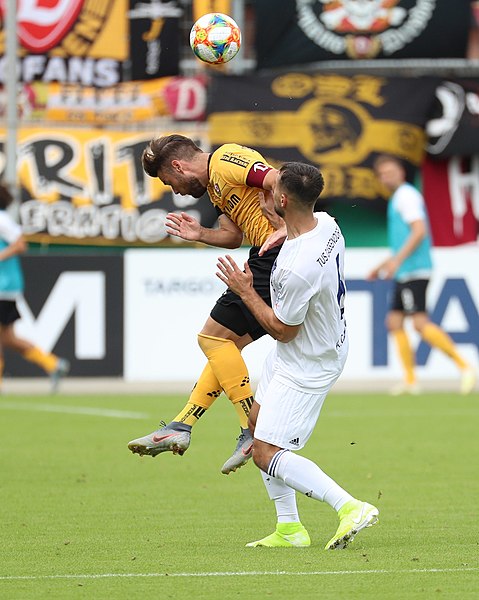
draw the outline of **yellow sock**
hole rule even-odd
[[[240,423],[241,428],[246,429],[248,426],[248,419],[250,411],[252,405],[254,400],[253,396],[248,397],[250,398],[242,399],[233,403],[233,405],[238,415]]]
[[[236,345],[231,340],[198,334],[198,341],[201,348],[208,359],[211,368],[229,399],[235,405],[244,401],[239,407],[235,406],[239,416],[242,428],[247,428],[247,418],[250,406],[249,401],[253,397],[248,370],[240,352]]]
[[[407,335],[404,329],[400,329],[392,331],[393,338],[394,338],[401,363],[405,373],[405,380],[407,384],[412,384],[416,383],[415,368],[415,358]]]
[[[185,406],[172,421],[185,423],[187,425],[194,426],[198,420],[222,393],[222,390],[217,378],[214,374],[208,362],[195,385]]]
[[[33,363],[38,365],[45,371],[49,374],[53,372],[57,365],[58,359],[59,358],[52,354],[46,353],[37,347],[33,347],[23,352],[23,357],[27,360]]]
[[[466,369],[469,365],[459,354],[450,336],[434,323],[430,322],[423,327],[421,333],[421,337],[431,346],[440,349],[447,355],[452,358],[460,370]]]

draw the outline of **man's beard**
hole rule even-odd
[[[188,179],[188,194],[195,198],[199,198],[204,195],[207,189],[197,178],[193,177]]]

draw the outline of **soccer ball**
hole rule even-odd
[[[210,13],[204,15],[197,20],[193,26],[190,33],[190,45],[196,57],[205,62],[211,64],[222,64],[227,62],[234,58],[240,49],[241,41],[241,33],[240,29],[234,20],[227,15],[220,13]]]

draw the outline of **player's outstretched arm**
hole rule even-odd
[[[201,226],[197,219],[185,212],[179,213],[168,213],[165,222],[165,228],[168,234],[189,241],[199,241],[201,229]]]

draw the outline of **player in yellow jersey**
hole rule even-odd
[[[236,144],[225,144],[210,154],[203,151],[189,138],[176,134],[151,140],[142,154],[143,170],[151,177],[157,177],[177,194],[200,197],[207,191],[211,201],[219,210],[218,228],[204,228],[196,219],[184,212],[168,214],[166,224],[167,232],[183,239],[223,248],[238,248],[246,237],[251,246],[248,261],[254,280],[254,289],[271,306],[269,280],[272,267],[280,248],[276,246],[258,256],[259,248],[275,230],[283,225],[282,219],[273,220],[269,212],[266,219],[262,211],[261,194],[263,190],[272,190],[279,172],[268,164],[258,151]],[[169,424],[146,436],[131,441],[128,446],[132,452],[154,456],[168,450],[182,455],[189,446],[192,427],[223,391],[233,404],[239,416],[241,431],[234,453],[221,469],[226,475],[244,465],[251,457],[253,440],[248,428],[248,415],[254,400],[247,368],[240,351],[248,344],[266,334],[239,296],[228,289],[218,300],[198,337],[198,342],[208,361],[184,408]]]

